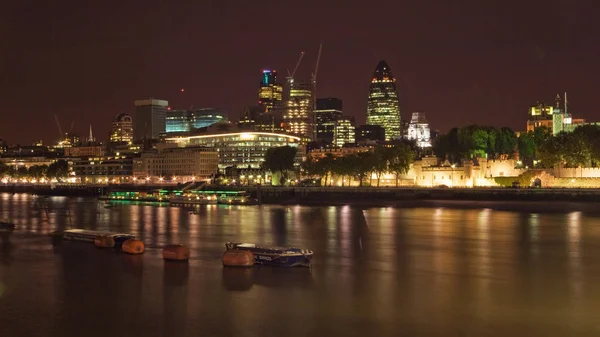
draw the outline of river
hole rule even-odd
[[[18,227],[11,235],[3,235],[0,244],[0,335],[5,336],[335,336],[592,336],[600,333],[597,311],[600,299],[600,216],[579,212],[539,212],[439,207],[415,208],[382,208],[277,206],[199,206],[195,215],[187,208],[128,203],[106,204],[90,198],[38,198],[24,194],[0,194],[0,218],[16,223]],[[223,269],[220,259],[227,240],[309,248],[315,252],[312,268],[279,269],[275,268]],[[75,242],[53,247],[46,234],[64,228],[83,228],[134,233],[148,245],[143,256],[132,256]],[[188,264],[163,262],[160,247],[171,242],[188,245],[192,255]]]

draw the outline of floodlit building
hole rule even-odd
[[[110,142],[112,145],[116,145],[131,144],[133,140],[133,122],[132,117],[128,114],[122,113],[117,115],[113,121],[111,131],[110,138]]]
[[[342,100],[337,98],[318,98],[316,104],[315,116],[316,120],[316,140],[322,143],[330,145],[334,143],[335,124],[341,118],[343,114],[342,110],[343,106]]]
[[[416,141],[417,146],[422,148],[431,147],[431,134],[429,124],[424,113],[418,112],[414,112],[410,121],[408,125],[406,137],[407,139]]]
[[[333,142],[336,147],[342,147],[346,144],[351,144],[355,143],[355,129],[354,118],[350,117],[341,117],[335,122],[334,129],[334,138]]]
[[[166,119],[167,115],[168,101],[155,99],[151,98],[152,99],[138,100],[134,102],[135,106],[134,133],[134,140],[153,139],[159,139],[160,134],[166,132]]]
[[[166,147],[162,148],[157,152],[148,152],[142,153],[141,157],[134,159],[133,166],[133,173],[136,179],[144,179],[149,178],[154,182],[158,181],[181,182],[197,181],[210,179],[218,170],[219,157],[216,149],[202,146],[191,146],[182,148],[174,147]]]
[[[298,147],[301,141],[300,137],[279,133],[251,131],[246,131],[238,129],[215,129],[209,130],[205,133],[172,136],[165,139],[167,146],[187,147],[188,146],[202,146],[214,149],[218,152],[219,164],[219,169],[224,169],[228,167],[249,168],[260,168],[266,153],[269,148],[285,146],[289,146]]]
[[[401,138],[401,121],[398,95],[395,83],[396,81],[392,73],[390,68],[385,61],[380,61],[374,72],[369,89],[369,93],[367,107],[367,125],[378,125],[384,128],[385,132],[385,140],[391,140]]]

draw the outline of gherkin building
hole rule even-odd
[[[398,97],[395,81],[390,68],[385,61],[381,60],[378,64],[374,72],[369,89],[369,94],[367,106],[367,125],[378,125],[384,128],[385,132],[385,140],[401,139],[401,121]]]

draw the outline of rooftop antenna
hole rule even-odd
[[[564,95],[564,112],[566,116],[567,113],[567,108],[568,104],[567,97],[567,92],[565,92]]]

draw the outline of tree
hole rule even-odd
[[[344,180],[345,176],[350,175],[352,175],[352,171],[351,162],[347,156],[342,156],[344,157],[339,157],[334,160],[332,170],[335,174],[341,177],[342,181],[342,186],[344,186]]]
[[[381,186],[380,185],[380,180],[381,176],[384,172],[388,171],[388,164],[390,156],[390,151],[386,148],[382,146],[379,146],[374,149],[372,160],[372,170],[375,174],[377,178],[377,187]]]
[[[389,154],[388,165],[389,171],[395,173],[396,187],[398,187],[399,183],[399,179],[400,175],[407,173],[414,158],[414,153],[409,146],[403,143],[399,142],[389,149],[390,153]]]
[[[56,178],[56,179],[69,177],[68,176],[69,172],[68,166],[68,162],[64,160],[57,160],[57,161],[49,165],[46,173],[49,178]]]
[[[359,182],[359,187],[363,187],[364,178],[370,175],[373,170],[374,164],[373,166],[374,154],[371,152],[359,152],[345,157],[347,167],[348,166],[350,174],[357,178]]]
[[[325,176],[324,186],[327,186],[328,180],[329,178],[329,185],[331,185],[331,176],[333,169],[335,158],[331,153],[327,153],[324,157],[319,159],[318,164],[318,170],[324,174]]]
[[[0,162],[0,178],[11,174],[11,168],[3,162]]]
[[[495,152],[500,155],[506,155],[510,158],[512,157],[517,147],[518,140],[514,131],[507,127],[503,127],[496,131],[496,147]]]
[[[29,168],[28,173],[30,177],[38,179],[43,177],[46,176],[48,167],[47,165],[34,165]]]
[[[286,180],[288,171],[292,171],[294,167],[294,163],[297,151],[297,148],[288,146],[269,148],[266,153],[265,157],[265,161],[263,163],[263,168],[272,172],[273,173],[280,172],[284,181]]]

